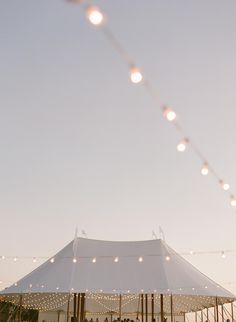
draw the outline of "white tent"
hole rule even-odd
[[[162,240],[155,240],[127,242],[105,241],[77,238],[53,257],[13,285],[1,292],[5,299],[19,301],[19,294],[24,294],[23,304],[30,307],[40,308],[51,307],[49,303],[53,298],[53,307],[58,307],[66,302],[70,293],[86,293],[87,308],[95,306],[102,301],[104,307],[110,308],[104,301],[113,299],[114,304],[120,294],[128,301],[133,295],[133,301],[137,300],[139,294],[154,294],[157,303],[161,293],[166,299],[171,293],[174,297],[175,308],[182,312],[187,312],[214,306],[216,297],[218,298],[218,303],[223,304],[234,300],[234,295],[204,275],[179,255]]]

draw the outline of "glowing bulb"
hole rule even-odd
[[[134,67],[130,69],[130,76],[131,82],[136,84],[141,82],[143,79],[143,77],[141,73],[138,68]]]
[[[226,258],[225,252],[223,251],[222,250],[221,255],[222,258]]]
[[[143,262],[143,257],[139,257],[139,262]]]
[[[13,261],[15,262],[19,259],[17,257],[14,257]]]
[[[224,183],[224,181],[223,180],[219,180],[219,182],[223,190],[228,191],[230,189],[230,185],[228,183]]]
[[[52,257],[50,260],[51,263],[54,263],[55,261],[54,257],[53,259]]]
[[[165,257],[166,261],[170,261],[170,256],[166,255],[168,256]]]
[[[2,260],[5,260],[5,256],[3,254],[1,257]]]
[[[205,176],[208,175],[209,171],[208,164],[205,162],[202,167],[201,170],[201,174]]]
[[[37,261],[36,257],[33,257],[33,263],[36,263]]]
[[[234,196],[231,196],[231,202],[230,203],[232,207],[236,207],[236,200]]]
[[[2,282],[4,281],[0,280],[0,284],[4,283]]]
[[[73,258],[73,263],[76,263],[77,261],[77,259],[75,258]]]
[[[88,6],[90,7],[87,7],[86,11],[86,15],[90,22],[94,25],[100,25],[103,21],[104,18],[102,13],[98,8],[93,6]]]
[[[94,263],[96,263],[96,258],[93,258],[92,261]]]
[[[165,117],[166,117],[169,122],[170,120],[170,122],[175,120],[176,118],[176,114],[173,110],[168,107],[165,106],[163,109],[164,113],[163,111]]]
[[[115,257],[114,262],[118,262],[119,260],[119,258],[117,257]]]
[[[230,189],[230,185],[228,183],[224,183],[223,185],[223,189],[226,191]]]
[[[190,250],[190,255],[193,255],[194,254],[193,250]]]
[[[189,141],[186,137],[185,139],[184,139],[180,142],[179,143],[177,146],[177,150],[180,152],[184,152],[186,149],[187,145]]]

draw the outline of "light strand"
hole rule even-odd
[[[130,74],[130,78],[133,83],[142,83],[147,92],[154,100],[160,108],[164,115],[167,120],[174,124],[174,128],[185,138],[188,137],[179,122],[175,111],[160,100],[159,96],[153,88],[148,80],[144,79],[143,74],[136,64],[133,59],[131,59],[124,47],[114,34],[113,32],[104,21],[104,15],[102,10],[92,5],[85,5],[84,7],[86,15],[89,21],[94,25],[101,25],[100,29],[108,40],[117,53],[121,56],[122,60],[128,65],[128,69]],[[236,199],[230,191],[230,185],[221,178],[216,171],[209,161],[204,156],[202,152],[195,145],[192,140],[188,139],[188,144],[196,155],[201,161],[203,165],[201,171],[204,176],[210,172],[216,179],[218,184],[221,186],[224,191],[230,192],[229,194],[230,200],[229,204],[234,208],[236,208]],[[181,151],[185,150],[184,146],[182,145],[180,146]],[[71,0],[72,2],[76,2],[80,3],[82,1],[75,0]]]

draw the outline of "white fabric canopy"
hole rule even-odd
[[[47,261],[25,277],[10,287],[2,291],[1,294],[45,293],[81,293],[132,294],[142,293],[176,294],[196,296],[196,295],[212,297],[217,297],[233,299],[234,295],[207,277],[195,268],[168,246],[164,241],[157,239],[158,240],[127,242],[104,241],[79,238],[71,242],[51,259]]]

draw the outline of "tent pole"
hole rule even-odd
[[[148,322],[148,294],[145,294],[145,322]]]
[[[222,322],[224,322],[224,308],[222,303],[221,307],[222,315]]]
[[[164,305],[163,300],[163,295],[162,293],[160,299],[161,313],[161,322],[164,322],[164,314],[163,303]]]
[[[186,316],[184,312],[184,322],[186,321]]]
[[[70,293],[69,293],[67,307],[67,317],[66,321],[69,322],[69,317],[70,303]]]
[[[201,322],[203,322],[203,310],[201,310]]]
[[[234,314],[233,305],[233,301],[231,304],[231,310],[232,322],[234,322]]]
[[[154,294],[151,294],[151,311],[152,321],[150,322],[154,322]]]
[[[174,322],[173,319],[174,321],[173,316],[173,296],[171,293],[171,299],[170,297],[171,304],[170,302],[171,310],[171,322]]]
[[[139,318],[140,312],[140,304],[141,300],[141,296],[139,293],[138,302],[138,307],[137,312],[137,316],[136,320],[140,319]]]
[[[197,320],[197,310],[195,313],[195,322],[197,322],[198,318]]]
[[[122,312],[121,313],[122,305],[122,296],[120,293],[119,302],[119,321],[121,322],[121,318]]]
[[[76,313],[77,309],[76,311],[77,307],[76,308],[77,304],[77,295],[75,292],[74,295],[73,300],[74,298],[73,305],[73,321],[75,322],[76,320]]]
[[[82,293],[81,303],[80,316],[80,322],[84,322],[84,318],[85,304],[85,293]]]
[[[23,300],[22,295],[20,295],[19,304],[18,318],[18,322],[21,322],[21,318],[22,308],[22,298]]]
[[[141,296],[141,322],[144,322],[144,297],[142,293]]]
[[[81,293],[78,293],[77,304],[77,321],[79,322],[80,316],[80,301]]]
[[[57,313],[58,313],[58,315],[57,322],[60,322],[60,315],[61,311],[59,309]]]
[[[207,307],[207,322],[209,321],[209,312]]]
[[[215,300],[216,312],[216,322],[219,322],[219,318],[218,305],[218,300],[217,296]]]

